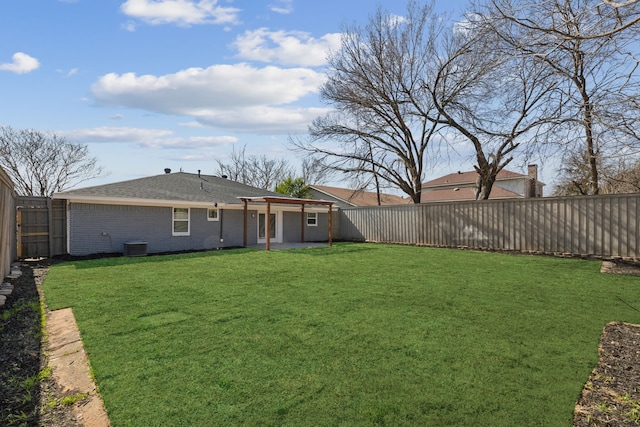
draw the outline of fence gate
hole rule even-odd
[[[46,197],[18,196],[16,201],[17,209],[17,242],[18,248],[17,253],[18,259],[47,257],[64,254],[66,250],[66,222],[64,205],[58,200],[52,200]]]

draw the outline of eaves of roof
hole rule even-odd
[[[478,176],[477,172],[473,171],[468,171],[466,172],[461,172],[449,174],[423,183],[421,188],[433,188],[468,185],[475,184]],[[501,181],[501,182],[514,180],[531,179],[529,176],[503,169],[497,174],[496,181]],[[539,185],[543,183],[538,181]]]
[[[177,206],[200,207],[232,207],[225,203],[219,203],[212,201],[196,201],[186,200],[164,199],[153,199],[118,197],[108,197],[84,195],[67,195],[59,193],[52,196],[53,199],[63,199],[71,202],[82,203],[117,205],[142,206]],[[242,203],[237,203],[239,208]]]
[[[471,201],[475,200],[475,189],[468,187],[461,187],[457,189],[440,189],[422,192],[421,199],[421,203],[438,202],[467,201]],[[522,196],[516,193],[497,187],[493,187],[490,195],[489,200],[507,199],[522,198]]]

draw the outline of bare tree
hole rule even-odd
[[[537,14],[531,11],[536,10],[551,10],[558,7],[562,8],[566,7],[566,1],[548,0],[538,0],[540,1],[519,4],[517,8],[513,9],[503,2],[493,2],[493,5],[498,7],[499,13],[510,18],[529,30],[551,34],[557,39],[574,40],[587,40],[607,38],[628,30],[640,23],[640,11],[637,0],[620,1],[616,0],[595,0],[588,3],[586,8],[578,6],[573,9],[588,17],[595,25],[583,28],[579,33],[560,25],[548,25],[549,22],[561,23],[561,18],[549,21],[540,21],[536,19]]]
[[[467,26],[448,26],[445,19],[434,14],[432,5],[419,6],[414,0],[407,4],[407,14],[400,19],[378,9],[366,28],[352,27],[345,30],[341,50],[331,57],[332,70],[321,92],[323,98],[336,108],[334,113],[316,120],[309,130],[313,142],[304,148],[331,158],[333,167],[380,191],[380,187],[391,184],[408,194],[416,204],[420,201],[422,176],[428,147],[436,140],[436,153],[451,135],[461,136],[471,143],[476,154],[476,170],[479,175],[476,196],[479,200],[488,198],[497,175],[514,157],[523,136],[534,139],[543,130],[549,115],[544,103],[553,96],[555,83],[549,71],[504,42],[480,20],[470,21]],[[337,146],[326,146],[336,140],[341,143]]]
[[[8,126],[0,126],[0,164],[11,178],[16,186],[16,191],[22,195],[39,196],[50,196],[54,193],[66,190],[80,183],[103,175],[103,169],[97,165],[97,159],[90,156],[86,145],[72,143],[54,133],[46,133],[31,129],[14,129]]]
[[[525,155],[535,151],[533,145],[543,131],[550,115],[547,107],[549,99],[553,97],[556,83],[550,72],[530,58],[523,56],[496,36],[492,28],[485,25],[483,20],[475,17],[462,25],[455,26],[439,40],[439,53],[433,60],[436,65],[432,76],[424,80],[424,87],[428,91],[439,114],[439,122],[446,126],[444,132],[458,134],[472,145],[476,162],[474,167],[478,175],[476,183],[476,199],[488,199],[498,173],[513,160],[516,154]]]
[[[237,151],[234,145],[228,161],[224,162],[220,160],[216,160],[217,166],[215,173],[221,176],[225,176],[234,181],[249,184],[250,180],[247,165],[247,161],[245,152],[246,148],[246,144],[241,150]]]
[[[640,192],[640,160],[639,159],[625,160],[616,163],[605,170],[604,181],[602,187],[602,193],[607,194],[636,193]]]
[[[576,150],[565,153],[562,165],[559,171],[559,179],[554,188],[553,195],[558,196],[590,195],[591,183],[591,177],[590,162],[586,154],[583,150]],[[601,165],[598,164],[598,169],[601,170]],[[597,159],[600,164],[601,159]]]
[[[332,177],[335,171],[334,171],[321,159],[311,156],[305,156],[301,162],[301,169],[303,181],[306,185],[322,184]]]
[[[217,168],[215,173],[219,175],[225,175],[232,180],[256,187],[272,191],[274,190],[277,184],[293,174],[293,168],[287,160],[283,159],[271,159],[266,156],[245,155],[246,147],[244,145],[240,151],[233,150],[228,162],[217,161]]]
[[[597,12],[605,6],[597,0],[559,0],[536,2],[524,0],[490,0],[487,6],[476,9],[474,15],[486,25],[491,26],[499,38],[520,52],[523,57],[531,58],[548,68],[558,80],[556,103],[557,113],[553,120],[555,139],[569,152],[574,151],[576,146],[581,146],[589,169],[588,187],[584,191],[588,194],[598,194],[601,179],[598,168],[602,158],[621,149],[621,145],[637,147],[640,121],[640,109],[636,99],[639,87],[636,56],[638,25],[626,25],[633,22],[633,16],[638,14],[638,8],[635,3],[628,3],[624,9],[617,8],[614,14]]]
[[[601,178],[600,194],[619,194],[640,192],[640,160],[637,156],[633,157],[622,156],[624,158],[608,159],[598,159],[598,166]],[[589,195],[590,182],[591,178],[589,164],[585,157],[585,153],[581,151],[576,151],[565,155],[560,177],[554,189],[553,195],[560,196]]]
[[[320,157],[333,169],[351,176],[367,176],[379,181],[378,188],[383,185],[398,188],[411,197],[415,203],[419,203],[428,147],[438,130],[437,112],[422,83],[435,56],[435,41],[444,27],[443,21],[436,16],[431,3],[421,6],[413,1],[408,3],[406,16],[400,18],[378,8],[365,27],[355,25],[345,26],[340,49],[330,55],[329,62],[331,68],[326,82],[321,89],[321,96],[335,111],[314,121],[309,130],[310,140],[303,143],[297,142],[297,147]]]

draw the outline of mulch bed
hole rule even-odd
[[[0,308],[0,426],[32,426],[69,427],[82,426],[75,420],[71,406],[65,406],[58,403],[64,395],[53,379],[41,374],[47,366],[46,344],[43,340],[41,325],[39,286],[42,282],[49,266],[47,261],[21,263],[22,276],[16,279],[5,280],[15,285],[4,306]]]
[[[41,339],[39,305],[39,297],[31,269],[24,269],[21,278],[5,280],[15,286],[12,292],[8,297],[4,306],[0,310],[0,425],[37,425],[40,389],[34,381],[37,377],[41,366]]]
[[[48,378],[40,382],[40,386],[30,386],[40,371],[46,367],[46,343],[42,343],[40,316],[39,310],[33,310],[40,302],[39,287],[48,269],[48,262],[22,263],[22,277],[11,280],[15,287],[4,307],[0,307],[0,426],[29,426],[74,427],[82,424],[74,418],[72,408],[57,404],[63,396],[54,380]],[[590,376],[576,405],[574,426],[640,426],[640,326],[617,322],[605,325],[600,344],[600,361]],[[640,266],[620,263],[603,263],[603,273],[640,275]]]
[[[605,326],[600,343],[599,350],[600,360],[598,365],[591,374],[576,405],[574,425],[579,427],[588,426],[640,426],[640,325],[634,325],[618,322],[612,322]]]

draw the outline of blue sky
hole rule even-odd
[[[14,127],[53,131],[73,142],[87,144],[91,153],[109,173],[107,177],[86,182],[80,186],[101,184],[163,173],[165,167],[192,172],[214,173],[217,159],[225,161],[233,150],[246,146],[246,153],[298,161],[285,144],[289,135],[305,132],[309,123],[327,110],[318,97],[318,87],[323,81],[327,49],[339,46],[341,24],[355,22],[364,25],[377,4],[400,16],[405,9],[405,2],[396,0],[366,1],[230,0],[3,0],[0,10],[0,87],[3,102],[0,106],[0,124]],[[459,14],[464,6],[464,0],[437,0],[437,11]],[[469,170],[472,164],[467,161],[430,171],[426,179],[461,169]]]

